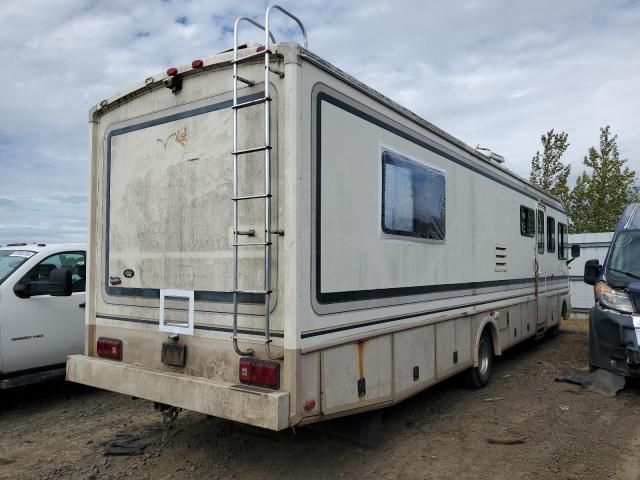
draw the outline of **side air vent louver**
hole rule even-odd
[[[497,243],[495,246],[495,254],[494,252],[495,260],[495,272],[507,272],[507,247],[505,244],[501,244]]]

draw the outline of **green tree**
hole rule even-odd
[[[617,145],[617,135],[612,135],[609,126],[600,129],[600,148],[591,147],[584,159],[584,165],[589,171],[585,170],[578,178],[570,196],[570,204],[569,213],[571,220],[571,233],[599,232],[610,231],[615,228],[619,216],[627,204],[638,200],[638,194],[635,180],[635,172],[624,165],[626,160],[620,158]]]
[[[543,148],[543,152],[537,151],[533,157],[531,163],[530,182],[542,188],[559,197],[566,209],[569,204],[569,193],[568,178],[571,171],[571,165],[564,165],[561,161],[562,156],[569,146],[567,133],[563,132],[556,133],[553,128],[541,136],[541,141]]]

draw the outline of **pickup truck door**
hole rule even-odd
[[[1,337],[3,362],[3,374],[64,364],[68,355],[83,352],[84,346],[84,312],[85,292],[85,261],[86,255],[84,251],[68,251],[50,255],[39,262],[23,277],[9,284],[3,293],[2,303],[3,317]],[[51,296],[47,293],[49,272],[55,268],[67,268],[72,271],[73,285],[73,292],[71,296]],[[18,283],[29,284],[30,294],[29,298],[19,298],[12,289]]]

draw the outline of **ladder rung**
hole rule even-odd
[[[233,201],[237,201],[255,199],[270,198],[273,196],[270,194],[256,194],[258,195],[253,195],[241,196],[232,198]]]
[[[261,151],[270,150],[273,148],[270,146],[265,146],[261,147],[255,147],[247,149],[234,151],[231,153],[234,155],[238,155],[251,153]]]
[[[235,78],[239,81],[244,83],[250,86],[255,86],[256,82],[252,80],[247,79],[238,75],[237,74]]]
[[[236,61],[232,61],[232,63],[234,63],[239,64],[253,59],[258,57],[263,56],[267,53],[271,53],[271,51],[266,49],[261,51],[260,51],[237,59]]]
[[[256,342],[257,341],[256,336],[264,336],[264,332],[260,331],[261,332],[256,331],[256,332],[253,336],[247,335],[249,334],[232,336],[233,339],[248,343]]]
[[[237,104],[232,106],[233,109],[240,109],[245,108],[264,103],[268,101],[272,101],[270,97],[262,97],[257,99]]]
[[[256,242],[254,243],[233,243],[232,246],[237,247],[242,247],[261,246],[268,246],[272,245],[272,242]]]
[[[236,289],[238,290],[233,290],[233,293],[252,294],[260,294],[265,295],[270,294],[273,292],[270,290],[266,290],[268,291],[262,290],[244,290]]]

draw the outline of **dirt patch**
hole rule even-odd
[[[637,478],[640,461],[640,389],[635,382],[612,398],[585,391],[576,386],[553,381],[556,374],[567,369],[587,369],[587,335],[564,327],[558,337],[538,344],[530,343],[509,351],[496,361],[491,383],[484,390],[465,390],[456,377],[384,411],[379,444],[372,448],[310,428],[275,433],[183,411],[169,432],[166,443],[161,444],[161,418],[150,402],[67,384],[34,387],[0,394],[0,431],[3,435],[0,451],[0,479],[95,478],[186,479],[333,479],[337,478],[458,479],[568,479]],[[126,435],[141,437],[148,445],[140,456],[104,456],[107,443]],[[490,444],[489,439],[522,438],[522,444]]]
[[[560,331],[588,334],[589,330],[589,320],[587,319],[570,318],[570,319],[561,321]]]

